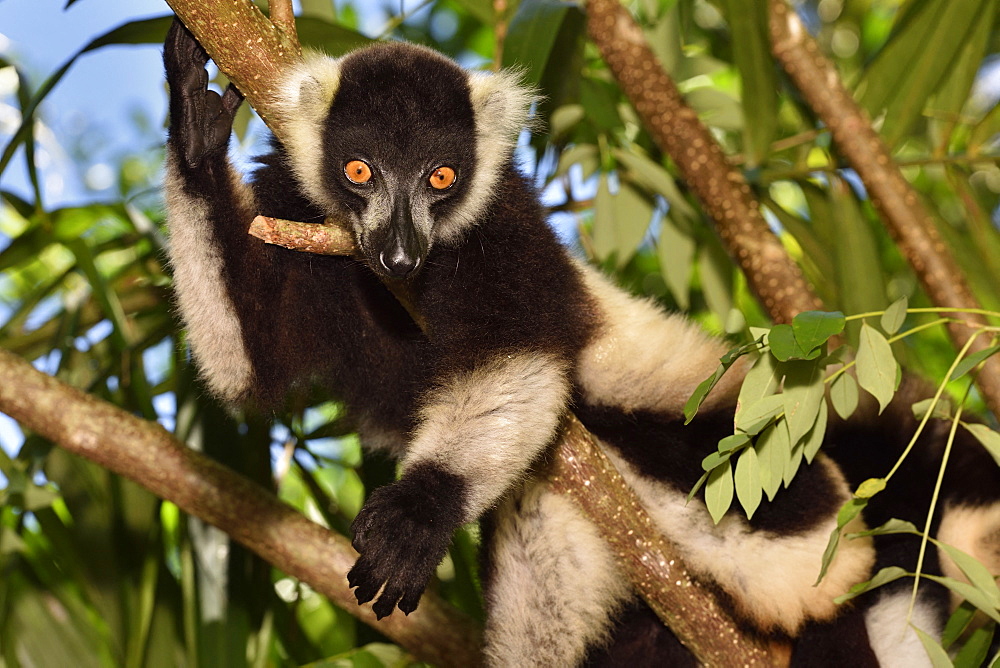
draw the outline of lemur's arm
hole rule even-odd
[[[164,60],[170,91],[170,130],[167,145],[166,195],[175,291],[194,355],[212,392],[231,403],[251,400],[266,407],[280,404],[294,387],[318,380],[337,388],[339,397],[351,405],[361,424],[382,439],[376,446],[402,448],[401,433],[408,430],[421,375],[420,358],[421,337],[402,309],[367,270],[347,258],[320,257],[269,246],[247,234],[250,222],[258,213],[308,222],[322,222],[322,212],[304,198],[278,153],[265,156],[251,183],[245,182],[226,157],[232,121],[242,97],[232,86],[222,96],[207,89],[206,52],[177,20],[165,41]]]
[[[506,172],[492,209],[463,245],[433,252],[415,286],[415,308],[425,318],[435,355],[437,383],[425,396],[399,483],[376,490],[354,523],[355,546],[362,555],[349,577],[360,602],[371,600],[385,584],[385,590],[373,608],[378,615],[390,614],[397,603],[405,613],[415,608],[420,593],[444,553],[455,527],[478,517],[527,474],[553,440],[571,394],[571,378],[575,356],[587,335],[585,294],[579,275],[538,212],[531,188],[511,169]]]

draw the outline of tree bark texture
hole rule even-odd
[[[905,178],[865,113],[842,83],[832,62],[824,56],[796,13],[784,0],[769,0],[769,24],[773,53],[810,107],[830,130],[834,146],[859,175],[876,210],[902,253],[914,270],[931,301],[938,306],[977,309],[981,307],[964,280],[962,272],[942,240],[932,217],[916,192]],[[1000,416],[1000,358],[992,356],[978,375],[977,382],[985,400],[994,414]],[[978,326],[987,324],[984,316],[966,313],[948,314],[959,322],[950,323],[948,330],[955,345],[961,349]],[[990,337],[977,337],[969,352],[974,353],[991,345]]]
[[[641,29],[619,0],[587,0],[588,34],[598,47],[609,68],[658,146],[674,160],[687,184],[697,196],[711,219],[727,250],[744,272],[751,288],[775,322],[787,323],[799,312],[821,308],[822,304],[761,214],[760,205],[740,171],[729,164],[721,148],[688,105],[647,44]]]
[[[0,350],[0,409],[26,427],[66,449],[135,482],[187,512],[219,528],[281,570],[306,583],[339,606],[375,628],[418,657],[443,666],[468,667],[479,663],[478,630],[473,622],[433,594],[425,594],[417,611],[407,617],[399,613],[377,622],[370,605],[358,606],[345,577],[357,557],[347,538],[323,528],[276,498],[271,492],[213,460],[184,446],[157,423],[149,422],[50,377],[8,351]]]

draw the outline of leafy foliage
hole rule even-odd
[[[361,10],[347,3],[303,0],[302,41],[337,54],[373,38],[395,36],[426,43],[465,61],[519,67],[545,97],[535,110],[544,128],[520,149],[562,234],[630,289],[751,343],[735,348],[691,398],[687,418],[738,358],[756,359],[741,393],[733,432],[704,463],[703,492],[716,521],[737,500],[748,516],[778,493],[816,452],[832,410],[842,418],[854,413],[864,390],[884,405],[895,389],[900,365],[942,380],[936,398],[920,408],[922,419],[959,418],[946,399],[978,409],[977,399],[961,402],[971,371],[998,348],[956,358],[916,281],[812,114],[774,69],[760,2],[686,0],[638,0],[631,3],[647,39],[688,100],[749,180],[784,243],[833,313],[802,314],[789,325],[770,326],[668,159],[653,144],[586,37],[582,5],[554,0],[438,0],[407,16],[385,16],[385,35],[359,32]],[[217,665],[222,664],[404,665],[413,661],[311,591],[253,559],[222,536],[140,489],[29,434],[0,450],[0,642],[0,661],[15,667],[26,657],[40,665]],[[361,457],[336,405],[320,404],[282,417],[275,426],[229,414],[208,400],[187,360],[170,302],[160,206],[149,198],[155,167],[132,177],[121,167],[120,197],[74,206],[49,206],[42,198],[39,136],[47,136],[45,98],[86,54],[115,44],[160,43],[169,21],[159,18],[125,23],[92,40],[36,88],[26,85],[22,65],[11,59],[20,86],[7,104],[23,120],[3,142],[0,176],[17,163],[27,169],[29,193],[0,189],[0,344],[79,387],[163,424],[188,442],[278,490],[281,497],[328,526],[344,532],[368,489],[394,477],[392,465]],[[800,6],[811,28],[895,150],[895,157],[932,210],[939,230],[982,304],[1000,310],[1000,239],[994,222],[1000,199],[1000,103],[976,75],[995,66],[997,4],[975,0],[957,13],[949,0],[904,3],[808,2]],[[454,604],[479,615],[475,528],[460,531],[449,559],[439,571],[441,590]],[[950,649],[974,610],[996,611],[994,593],[977,572],[968,603],[957,611],[943,644]],[[842,511],[826,556],[829,563],[846,525],[891,478],[866,482]],[[954,656],[957,666],[980,663],[991,636],[977,630]],[[1000,436],[987,425],[960,421],[1000,463]],[[132,164],[155,166],[160,154],[129,155]],[[830,339],[843,339],[858,352],[852,363]],[[892,570],[861,586],[866,589],[903,574]]]

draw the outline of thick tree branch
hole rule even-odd
[[[829,129],[836,148],[856,171],[864,184],[875,208],[906,259],[914,269],[931,301],[942,307],[981,308],[965,282],[961,271],[942,240],[931,216],[916,192],[905,178],[865,113],[843,85],[833,64],[823,55],[794,10],[783,0],[769,0],[770,13],[769,22],[773,52],[811,108]],[[995,415],[1000,415],[1000,358],[993,356],[976,379],[987,403]],[[963,347],[975,330],[959,321],[949,326],[949,334],[957,347]],[[986,324],[985,317],[967,314],[950,314],[958,320]],[[990,346],[989,337],[978,337],[969,352],[974,352]]]
[[[674,160],[687,184],[698,197],[713,222],[727,250],[743,270],[750,286],[775,322],[789,322],[798,312],[821,308],[822,304],[761,214],[760,205],[739,170],[729,164],[721,148],[688,105],[647,44],[641,29],[618,0],[588,0],[587,7],[589,33],[619,85],[631,102],[656,144]]]
[[[770,646],[746,634],[722,606],[713,592],[691,577],[675,547],[656,528],[638,498],[596,443],[594,438],[574,415],[567,413],[561,426],[559,439],[546,473],[553,488],[575,500],[611,547],[622,570],[643,598],[684,644],[706,665],[780,666],[787,663],[787,648],[775,643]],[[251,234],[281,247],[326,255],[354,254],[353,248],[344,248],[344,236],[329,233],[334,224],[318,225],[257,217],[251,226]],[[398,284],[387,285],[412,314],[411,301]]]
[[[213,460],[184,446],[158,424],[147,421],[41,373],[27,362],[5,350],[0,350],[0,409],[23,425],[66,449],[139,484],[188,513],[213,524],[281,570],[306,583],[344,609],[375,628],[417,656],[437,664],[459,668],[478,664],[478,632],[473,622],[433,594],[425,594],[417,611],[408,616],[397,614],[378,622],[370,606],[358,606],[345,578],[357,555],[346,538],[322,527],[276,498],[271,492]]]

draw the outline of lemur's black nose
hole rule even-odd
[[[409,255],[403,248],[398,246],[388,253],[384,252],[380,253],[379,258],[381,264],[390,275],[397,278],[403,278],[410,274],[419,266],[420,258]]]

